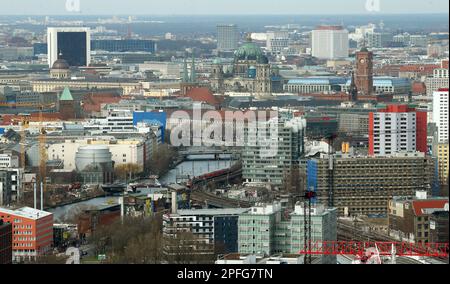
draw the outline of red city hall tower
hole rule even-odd
[[[368,50],[368,49],[364,47],[360,51],[356,53],[356,76],[355,80],[356,86],[360,94],[365,95],[371,95],[373,91],[373,53]]]

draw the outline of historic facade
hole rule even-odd
[[[232,64],[231,68],[227,68],[222,64],[220,60],[216,59],[213,64],[212,72],[210,81],[212,90],[218,92],[232,91],[239,92],[248,92],[258,94],[267,94],[272,92],[272,77],[277,76],[277,69],[272,69],[267,58],[256,44],[252,42],[249,36],[246,42],[235,52],[233,64]]]

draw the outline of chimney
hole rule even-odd
[[[172,214],[176,214],[177,212],[178,205],[177,202],[177,193],[178,192],[174,191],[172,193],[171,203],[172,201]]]

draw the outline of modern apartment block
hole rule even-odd
[[[165,238],[174,237],[179,233],[185,231],[192,233],[201,242],[207,245],[210,250],[220,254],[229,253],[233,253],[238,251],[238,216],[249,210],[245,208],[227,208],[225,209],[207,209],[185,210],[178,210],[173,214],[167,214],[163,215],[163,234]]]
[[[334,206],[338,208],[339,216],[351,216],[377,214],[388,214],[388,201],[394,196],[413,196],[417,190],[432,191],[435,184],[435,162],[433,158],[417,151],[416,153],[399,153],[387,156],[356,156],[338,153],[330,157],[323,153],[320,158],[311,159],[307,163],[307,186],[316,192],[319,202],[327,205],[331,197]]]
[[[252,130],[247,126],[244,132],[247,138],[242,155],[243,167],[243,179],[247,182],[263,182],[272,184],[276,186],[282,186],[290,175],[292,171],[299,163],[301,155],[304,153],[304,140],[306,129],[306,119],[301,117],[294,117],[290,114],[280,114],[277,121],[276,117],[267,123],[260,123]],[[277,133],[271,134],[272,127],[277,129]]]
[[[275,202],[272,204],[258,204],[250,209],[251,210],[240,215],[238,224],[239,232],[239,254],[259,254],[270,255],[282,253],[294,254],[298,254],[300,250],[305,249],[304,229],[305,211],[302,204],[296,204],[293,213],[281,207],[281,203]],[[335,241],[337,237],[337,212],[336,208],[328,209],[321,205],[314,205],[311,209],[311,242],[324,241]],[[331,256],[322,256],[321,263],[336,263],[335,257]]]
[[[433,104],[432,121],[435,125],[437,129],[433,139],[433,147],[432,145],[433,156],[437,158],[439,178],[441,184],[448,184],[449,170],[449,160],[448,127],[448,113],[449,93],[448,89],[440,89],[433,93]]]
[[[400,152],[415,152],[417,151],[425,153],[428,151],[427,142],[427,113],[417,110],[406,105],[388,105],[388,106],[375,112],[369,114],[369,155],[388,155]]]
[[[449,88],[442,88],[437,91],[433,92],[433,113],[432,115],[433,119],[433,123],[435,123],[438,129],[438,143],[444,143],[448,142],[448,115],[449,107],[448,109],[449,103]]]
[[[22,259],[30,259],[44,254],[51,250],[53,239],[53,214],[28,207],[25,207],[14,210],[0,208],[0,217],[4,222],[8,222],[12,225],[13,235],[13,259],[19,261]]]

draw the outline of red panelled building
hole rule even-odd
[[[386,108],[380,109],[375,113],[369,113],[369,155],[385,155],[394,154],[398,152],[414,152],[416,151],[425,153],[428,151],[427,142],[427,112],[419,111],[406,105],[388,105]]]

